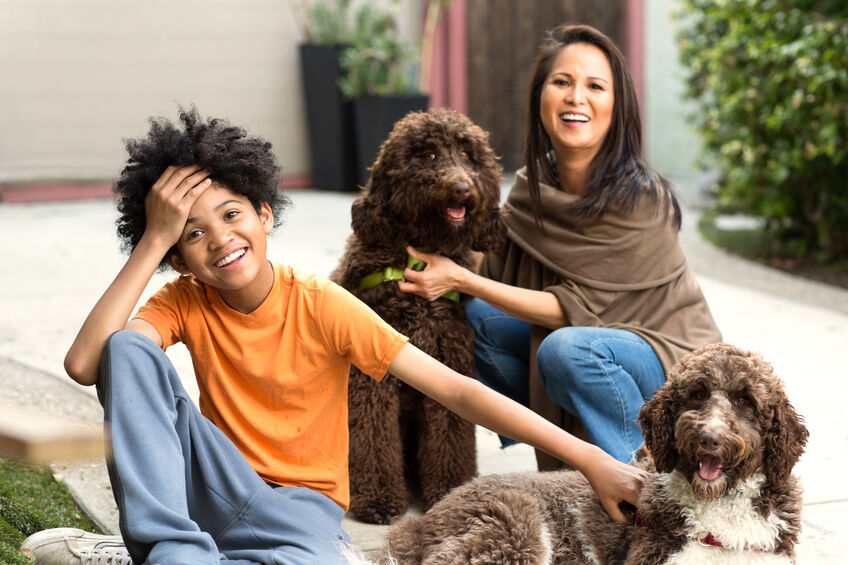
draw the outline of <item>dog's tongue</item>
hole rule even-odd
[[[723,464],[719,458],[711,455],[704,455],[700,461],[699,475],[702,479],[711,481],[716,479],[721,475]]]
[[[464,218],[466,210],[464,206],[460,207],[454,208],[447,208],[447,213],[450,218],[459,220]]]

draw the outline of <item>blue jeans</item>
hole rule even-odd
[[[344,563],[339,549],[350,540],[341,527],[343,509],[325,495],[307,488],[271,486],[262,480],[235,446],[213,423],[201,415],[186,393],[171,362],[160,348],[136,331],[121,331],[113,335],[105,346],[97,388],[110,438],[108,469],[119,512],[119,525],[127,548],[135,563],[174,564],[309,564]]]
[[[538,371],[542,382],[552,400],[582,422],[591,441],[620,461],[630,462],[635,451],[643,444],[643,437],[637,419],[641,407],[665,381],[665,373],[657,355],[644,339],[632,332],[604,327],[564,327],[552,332],[543,340],[536,353]],[[483,383],[525,405],[529,399],[529,367],[530,325],[511,316],[478,299],[471,299],[465,306],[467,316],[475,331],[474,346],[478,377]]]

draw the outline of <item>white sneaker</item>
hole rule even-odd
[[[37,565],[134,565],[120,536],[93,534],[77,528],[55,528],[41,531],[29,536],[21,545],[20,552]]]

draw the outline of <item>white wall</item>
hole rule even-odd
[[[143,135],[151,114],[175,118],[178,104],[196,104],[202,115],[223,117],[271,141],[286,176],[309,174],[309,164],[297,48],[300,37],[291,8],[290,0],[0,0],[0,182],[53,179],[108,180],[118,173],[126,157],[121,139]],[[400,24],[406,35],[416,28],[417,1],[405,0]]]
[[[688,116],[694,106],[683,99],[684,85],[684,71],[679,61],[675,37],[675,25],[671,17],[671,11],[679,7],[678,0],[646,0],[644,4],[645,14],[644,24],[645,60],[645,98],[644,102],[646,154],[649,163],[662,174],[675,180],[685,199],[688,195],[684,192],[695,190],[693,186],[700,174],[695,165],[695,161],[701,150],[698,135],[690,125]]]

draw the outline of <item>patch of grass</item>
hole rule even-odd
[[[767,256],[773,252],[772,245],[760,229],[747,229],[725,230],[719,229],[716,223],[717,213],[708,211],[700,216],[698,226],[699,231],[703,237],[717,246],[737,255],[750,259],[755,259]]]
[[[25,565],[30,563],[18,551],[19,546],[27,536],[44,529],[60,527],[73,527],[100,533],[96,525],[86,516],[73,499],[66,487],[55,480],[49,467],[28,465],[14,460],[0,458],[0,563],[7,565]]]
[[[716,224],[717,212],[706,212],[699,217],[698,230],[704,238],[728,252],[795,275],[839,287],[848,288],[848,260],[827,263],[819,261],[816,257],[796,255],[783,247],[780,242],[760,228],[727,230],[720,229]]]

